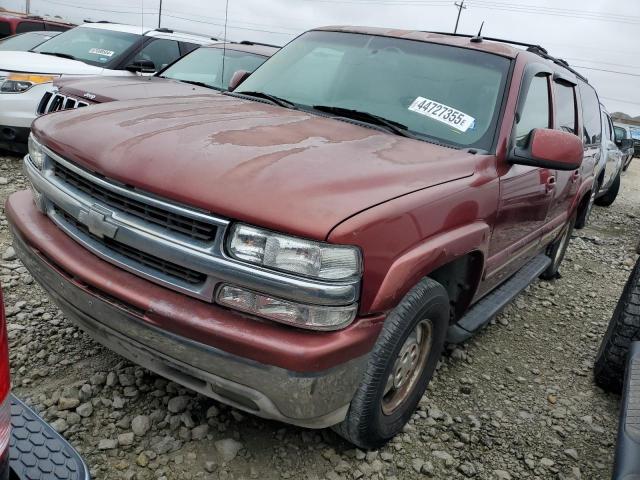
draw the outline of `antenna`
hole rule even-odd
[[[470,39],[470,42],[477,43],[479,43],[483,41],[482,33],[483,27],[485,22],[483,21],[479,30],[478,34],[474,37]]]
[[[158,29],[161,28],[161,24],[162,6],[162,0],[160,0],[159,4],[158,21]]]

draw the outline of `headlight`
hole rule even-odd
[[[217,303],[238,310],[279,322],[299,327],[317,330],[334,330],[348,326],[356,316],[357,305],[338,307],[329,307],[300,304],[254,292],[230,285],[225,285],[218,291]]]
[[[28,140],[28,146],[29,156],[34,166],[39,170],[43,168],[45,156],[42,146],[34,137],[33,133],[30,133]]]
[[[360,256],[359,251],[356,247],[348,246],[339,246],[292,237],[245,225],[238,224],[233,227],[228,245],[229,253],[236,259],[269,268],[282,271],[325,280],[338,280],[351,278],[360,274]]]
[[[24,74],[21,73],[10,73],[0,87],[0,92],[5,93],[21,93],[27,91],[35,85],[52,82],[52,81],[59,76],[55,75]]]

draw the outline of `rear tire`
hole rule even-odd
[[[377,341],[373,348],[361,383],[352,400],[345,420],[333,429],[352,444],[364,449],[378,448],[398,434],[413,414],[433,375],[443,350],[449,321],[449,297],[443,286],[430,278],[425,278],[415,285],[387,318]],[[407,352],[416,352],[416,367],[403,370],[406,358],[413,358],[413,353],[407,356]],[[413,344],[414,333],[418,329],[423,332],[421,336],[416,336],[415,344],[424,346],[414,351]],[[411,372],[404,376],[403,371]],[[428,345],[423,342],[428,338]],[[428,331],[429,337],[424,336]]]
[[[552,263],[539,277],[545,280],[552,280],[559,277],[559,268],[565,256],[576,221],[576,214],[574,214],[567,223],[558,238],[547,247],[546,255],[552,259]]]
[[[631,343],[640,339],[640,260],[639,258],[625,286],[609,324],[596,358],[594,369],[594,377],[597,384],[605,390],[620,393],[623,386],[625,373],[626,361]]]
[[[609,188],[605,194],[595,199],[595,204],[602,207],[607,207],[613,204],[617,197],[620,189],[621,181],[621,173],[620,171]]]

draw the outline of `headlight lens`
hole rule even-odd
[[[301,304],[272,297],[229,285],[225,285],[219,291],[217,297],[217,303],[238,310],[279,322],[303,328],[318,330],[334,330],[345,327],[352,322],[356,315],[357,305],[338,307],[330,307]]]
[[[56,78],[59,76],[55,75],[24,74],[21,73],[10,73],[0,87],[0,91],[3,93],[21,93],[27,91],[35,85],[52,82]]]
[[[229,252],[236,259],[265,267],[310,277],[326,280],[339,280],[354,277],[360,273],[360,256],[359,251],[356,247],[348,246],[337,246],[288,236],[241,224],[236,224],[232,230],[229,245]]]
[[[40,170],[43,168],[45,156],[42,146],[34,137],[33,133],[31,133],[28,139],[28,146],[29,156],[34,166]]]

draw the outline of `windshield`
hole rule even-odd
[[[55,33],[49,35],[33,32],[13,36],[2,40],[0,40],[0,50],[5,51],[27,51],[51,38]]]
[[[133,45],[142,36],[135,34],[84,27],[77,27],[62,33],[31,50],[40,53],[49,53],[58,54],[84,62],[91,65],[104,67],[105,65],[113,62]]]
[[[502,98],[510,61],[503,57],[473,50],[417,41],[361,34],[313,31],[303,35],[288,45],[257,70],[235,92],[260,92],[293,102],[300,107],[340,107],[333,110],[336,116],[342,116],[338,110],[345,109],[372,114],[406,127],[419,138],[433,140],[454,146],[490,149],[497,123],[499,104]]]
[[[222,73],[224,49],[215,47],[206,47],[197,49],[164,70],[159,76],[165,78],[201,83],[213,88],[225,91],[234,72],[241,70],[252,72],[265,61],[266,57],[250,53],[227,49],[224,55],[224,77]]]

